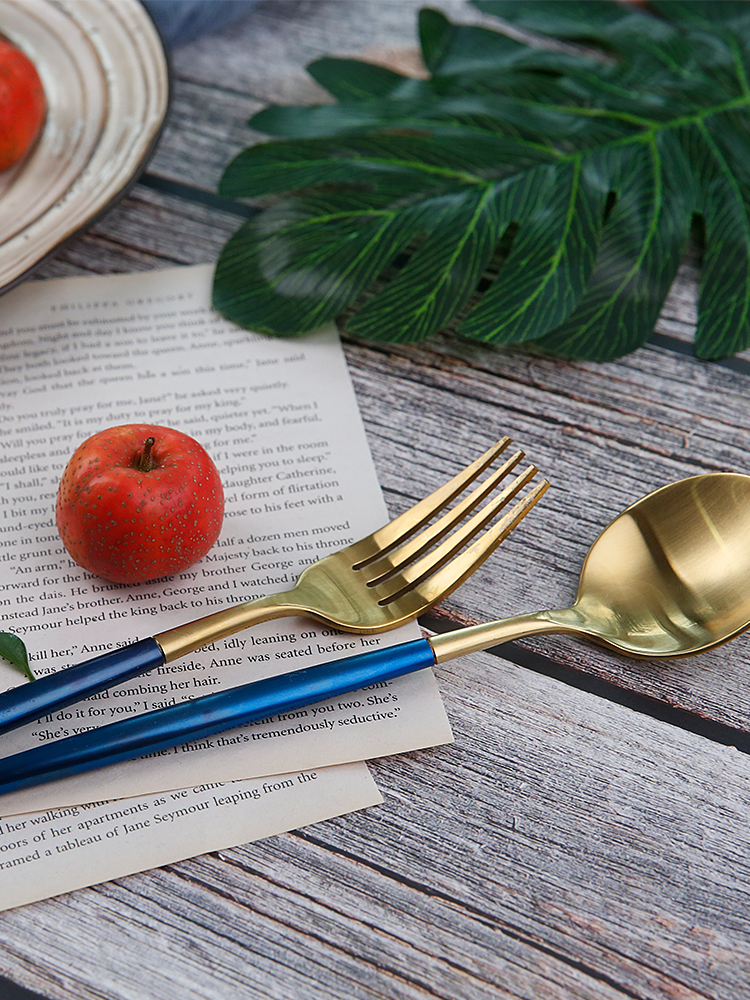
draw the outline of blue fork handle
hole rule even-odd
[[[0,734],[34,721],[114,685],[129,680],[146,671],[164,665],[164,654],[155,639],[147,638],[27,683],[0,694]]]
[[[257,681],[126,719],[83,733],[31,749],[0,760],[0,794],[98,768],[164,750],[186,742],[201,740],[219,732],[284,713],[434,665],[436,657],[428,640],[420,639]],[[381,703],[381,708],[369,706],[360,711],[364,715],[393,711],[389,703]]]

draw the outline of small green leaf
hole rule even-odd
[[[22,671],[29,681],[33,681],[36,679],[29,665],[27,650],[23,641],[14,634],[6,632],[0,632],[0,655]]]
[[[371,340],[414,341],[448,328],[467,338],[496,343],[528,343],[558,355],[605,360],[630,352],[649,340],[693,228],[703,239],[696,347],[698,357],[718,358],[750,347],[750,4],[724,0],[652,0],[648,7],[611,0],[475,0],[475,6],[513,26],[559,42],[584,44],[586,51],[525,43],[486,26],[456,24],[436,9],[419,12],[419,36],[428,79],[409,79],[394,71],[352,59],[319,59],[310,72],[338,102],[314,107],[269,107],[253,117],[252,126],[280,138],[245,150],[228,165],[219,189],[224,198],[269,198],[271,203],[229,240],[216,265],[214,306],[239,324],[282,336],[295,336],[337,318],[349,332]]]

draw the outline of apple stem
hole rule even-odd
[[[155,443],[155,439],[152,435],[145,440],[143,449],[137,467],[140,472],[150,472],[155,468],[156,464],[152,455],[152,449]]]

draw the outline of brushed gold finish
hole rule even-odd
[[[726,472],[691,477],[660,488],[627,508],[597,537],[583,564],[575,603],[571,608],[530,613],[434,636],[430,640],[438,663],[501,643],[540,634],[561,633],[584,638],[626,655],[642,658],[682,657],[697,654],[727,641],[750,627],[750,476]]]
[[[524,455],[517,451],[444,515],[433,520],[482,475],[511,443],[506,436],[438,490],[372,534],[306,568],[291,590],[239,604],[154,636],[168,662],[260,622],[286,616],[303,615],[349,632],[370,634],[395,628],[434,607],[477,569],[531,509],[550,485],[544,480],[511,505],[539,471],[531,465],[493,496],[497,486],[514,470]],[[497,515],[507,507],[505,514],[495,522]]]

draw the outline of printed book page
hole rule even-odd
[[[96,802],[0,819],[0,910],[5,910],[95,884],[271,836],[383,802],[365,764],[357,763],[235,782],[209,782],[156,795],[135,797],[111,802]]]
[[[211,266],[196,266],[125,275],[28,282],[0,300],[0,443],[0,628],[23,637],[36,675],[52,672],[236,603],[290,588],[306,565],[374,530],[388,520],[341,346],[334,329],[290,341],[243,331],[210,309]],[[66,462],[80,441],[109,426],[148,421],[182,430],[202,443],[217,465],[226,493],[225,521],[218,542],[200,562],[178,576],[138,585],[114,584],[81,569],[64,550],[55,526],[55,493]],[[453,738],[431,669],[362,692],[142,759],[0,797],[0,817],[194,786],[325,767],[448,742]],[[419,637],[417,624],[374,636],[353,636],[303,618],[284,618],[252,628],[0,737],[2,757],[140,713],[267,676]],[[0,689],[27,683],[14,667],[1,662]]]

